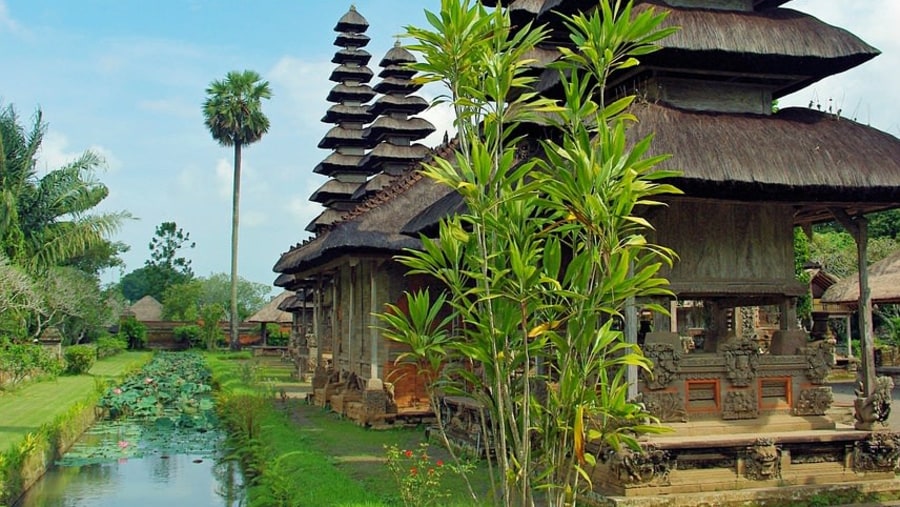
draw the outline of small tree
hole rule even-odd
[[[136,350],[143,349],[147,343],[147,329],[145,325],[134,317],[130,316],[121,320],[120,324],[119,335],[128,343],[128,349]]]
[[[208,350],[214,350],[222,334],[219,323],[225,316],[225,312],[224,307],[218,304],[208,304],[200,307],[200,317],[201,321],[200,334],[204,344]]]

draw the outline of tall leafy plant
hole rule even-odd
[[[564,18],[572,42],[557,65],[564,100],[552,101],[535,95],[527,54],[545,39],[545,31],[528,26],[513,28],[503,8],[491,12],[468,0],[442,0],[440,13],[426,13],[432,28],[407,28],[424,61],[413,66],[425,81],[443,81],[457,118],[459,145],[453,160],[438,159],[423,169],[425,175],[458,191],[468,211],[442,220],[437,238],[422,238],[423,248],[398,258],[414,273],[429,275],[446,291],[434,300],[422,294],[409,294],[410,306],[424,297],[451,313],[457,323],[449,339],[416,321],[414,312],[399,315],[394,307],[381,318],[396,330],[385,335],[409,346],[410,352],[398,358],[428,365],[440,361],[477,365],[452,371],[444,367],[443,391],[462,392],[479,400],[489,416],[485,422],[496,457],[494,472],[503,505],[534,505],[537,492],[545,494],[549,505],[572,505],[588,480],[587,467],[596,462],[585,443],[595,440],[601,448],[637,447],[637,434],[661,430],[641,406],[628,399],[627,366],[650,367],[638,348],[627,342],[617,325],[629,298],[669,294],[657,272],[663,263],[670,263],[675,253],[645,240],[650,224],[636,213],[640,207],[656,205],[655,196],[678,191],[660,180],[675,175],[655,168],[663,158],[648,156],[650,138],[631,144],[626,137],[633,96],[619,97],[608,103],[604,94],[609,73],[636,65],[638,57],[656,49],[654,44],[673,30],[658,28],[664,16],[650,8],[634,14],[629,6],[602,0],[594,13]],[[556,138],[541,142],[541,156],[523,156],[525,125],[539,117],[555,126]]]

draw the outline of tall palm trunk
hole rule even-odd
[[[234,142],[234,164],[233,187],[232,220],[231,253],[230,294],[230,312],[229,316],[230,326],[230,348],[235,351],[240,349],[238,326],[237,295],[238,269],[238,245],[239,223],[239,212],[241,169],[241,141]]]

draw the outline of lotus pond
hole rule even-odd
[[[107,388],[98,405],[106,417],[94,425],[58,463],[17,503],[15,507],[98,507],[127,505],[134,507],[189,505],[193,507],[212,506],[237,506],[243,503],[243,491],[239,469],[235,462],[228,459],[224,432],[220,431],[210,395],[209,375],[200,356],[192,353],[159,353],[142,371],[123,382]]]

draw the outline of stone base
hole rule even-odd
[[[626,498],[651,497],[774,488],[809,485],[828,487],[846,484],[860,485],[874,481],[894,480],[897,472],[897,460],[900,455],[900,436],[891,432],[877,433],[856,430],[843,426],[832,429],[814,429],[817,425],[826,423],[815,418],[802,418],[807,420],[808,428],[791,431],[735,433],[714,432],[711,425],[706,435],[702,434],[703,428],[680,428],[682,434],[649,437],[642,441],[646,452],[638,454],[623,450],[601,459],[591,475],[594,492],[600,495]],[[695,503],[651,503],[637,505],[699,505]]]
[[[850,501],[856,501],[854,497],[870,495],[888,496],[900,499],[900,480],[893,478],[879,480],[871,480],[842,484],[821,484],[815,483],[807,485],[761,487],[749,489],[722,491],[710,491],[694,493],[657,495],[649,495],[638,497],[610,496],[602,497],[593,494],[581,498],[579,503],[601,507],[743,507],[749,505],[763,505],[786,506],[824,497],[839,499],[846,498]]]

